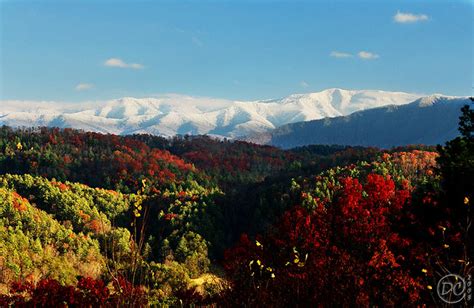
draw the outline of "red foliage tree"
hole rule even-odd
[[[257,241],[251,241],[244,235],[238,245],[225,253],[225,268],[233,279],[234,285],[228,298],[232,298],[233,304],[284,306],[292,305],[313,306],[318,304],[329,305],[396,305],[400,304],[413,305],[420,304],[425,294],[421,294],[423,289],[421,273],[411,261],[417,256],[417,247],[407,238],[400,233],[400,212],[410,204],[410,192],[402,187],[397,189],[392,178],[370,173],[363,184],[356,178],[347,177],[340,180],[341,185],[335,189],[335,197],[332,203],[319,202],[318,207],[310,212],[298,205],[286,212],[278,224],[264,237],[257,237]]]
[[[142,287],[134,286],[122,277],[118,277],[114,284],[114,292],[110,292],[104,281],[95,279],[88,277],[81,277],[76,286],[63,286],[57,280],[51,279],[45,279],[41,280],[35,285],[29,282],[23,283],[14,283],[10,288],[10,294],[6,295],[0,295],[0,307],[7,307],[11,306],[20,307],[106,307],[145,307],[147,303],[146,293]]]

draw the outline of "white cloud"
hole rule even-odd
[[[122,60],[123,59],[117,58],[110,58],[104,62],[104,65],[110,67],[126,68],[137,69],[142,69],[145,67],[141,64],[135,63],[127,63]]]
[[[342,58],[346,58],[353,57],[353,55],[349,53],[336,51],[332,51],[330,54],[331,57]]]
[[[413,23],[421,21],[426,21],[430,18],[427,15],[423,14],[419,14],[405,13],[398,11],[397,12],[393,17],[394,21],[398,23]]]
[[[309,87],[309,84],[305,81],[301,81],[300,84],[301,87],[305,88]]]
[[[83,91],[91,89],[95,86],[94,85],[89,83],[78,83],[80,84],[76,85],[75,90],[78,91]]]
[[[379,58],[379,55],[371,52],[365,51],[361,51],[358,53],[358,57],[365,60],[370,60]]]

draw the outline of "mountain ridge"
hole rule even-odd
[[[420,98],[411,103],[403,105],[391,105],[355,112],[350,115],[295,123],[290,123],[268,132],[248,136],[240,139],[259,144],[266,144],[286,148],[315,144],[331,145],[336,144],[355,146],[373,146],[385,148],[415,144],[437,145],[454,138],[459,134],[457,128],[461,106],[471,103],[468,97],[459,97],[445,96],[437,94]]]
[[[171,136],[178,134],[206,134],[222,137],[234,138],[269,131],[285,124],[347,115],[353,112],[392,104],[403,105],[422,97],[422,95],[402,92],[393,92],[377,90],[347,90],[336,88],[331,88],[319,92],[296,94],[277,99],[245,101],[205,98],[180,95],[168,95],[159,97],[141,98],[126,97],[97,103],[89,102],[84,105],[46,102],[3,101],[0,110],[0,124],[11,126],[57,126],[62,128],[69,127],[98,132],[120,134],[148,133],[156,135]]]

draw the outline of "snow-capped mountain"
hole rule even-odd
[[[271,131],[248,136],[242,139],[256,143],[265,144],[288,148],[313,144],[374,146],[385,148],[414,144],[436,145],[445,143],[459,135],[458,126],[461,106],[472,103],[468,97],[450,97],[438,95],[433,95],[418,99],[411,103],[401,106],[393,105],[355,112],[347,116],[331,118],[288,124]]]
[[[133,98],[129,97],[103,102],[71,103],[15,101],[2,101],[0,108],[0,125],[19,126],[42,126],[69,127],[105,133],[123,134],[146,133],[168,136],[179,134],[206,134],[233,138],[261,132],[266,132],[286,124],[347,115],[357,111],[388,105],[403,105],[418,99],[421,95],[399,92],[391,92],[371,90],[356,90],[328,89],[320,92],[304,94],[296,94],[280,99],[249,101],[235,101],[219,99],[193,97],[180,95],[171,95],[149,98]]]

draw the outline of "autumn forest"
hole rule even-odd
[[[474,111],[466,105],[459,120],[459,137],[437,147],[417,145],[390,149],[313,145],[286,150],[244,142],[200,136],[179,136],[168,138],[149,135],[119,136],[56,128],[0,128],[0,306],[56,307],[141,306],[277,307],[344,306],[433,306],[446,304],[436,295],[437,281],[451,272],[466,277],[471,274],[474,251]],[[460,303],[469,306],[468,296]]]

